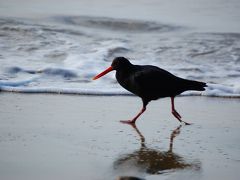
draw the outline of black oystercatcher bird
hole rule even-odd
[[[181,115],[176,111],[174,104],[174,98],[178,95],[185,91],[192,90],[200,91],[204,91],[207,83],[190,80],[184,79],[176,76],[165,70],[155,66],[149,65],[134,65],[129,62],[129,60],[123,57],[116,57],[109,68],[94,77],[93,80],[95,80],[103,76],[111,71],[116,70],[116,78],[119,84],[123,87],[137,96],[141,97],[143,104],[141,111],[131,120],[123,121],[120,122],[134,124],[139,116],[143,113],[146,109],[147,104],[152,100],[156,100],[160,98],[169,97],[171,98],[171,107],[172,113],[179,121],[189,125],[189,123],[185,122],[181,119]]]

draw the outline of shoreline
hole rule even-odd
[[[128,92],[124,93],[96,93],[74,92],[57,92],[53,91],[43,92],[30,91],[26,92],[22,91],[18,91],[12,90],[14,91],[9,91],[1,90],[0,88],[0,94],[3,93],[7,93],[12,94],[10,93],[17,94],[28,94],[49,95],[55,95],[53,94],[60,95],[65,95],[82,96],[97,96],[95,97],[102,96],[107,96],[105,97],[111,96],[109,97],[114,96],[112,97],[116,96],[131,97],[136,97],[141,98],[137,96]],[[191,94],[182,94],[175,96],[178,97],[198,97],[215,98],[232,99],[240,99],[240,95],[232,95],[234,96],[228,95],[210,95],[196,94],[192,93],[194,94],[189,93]],[[167,98],[169,97],[163,97],[165,98],[160,98],[157,100]],[[154,99],[153,101],[155,101]]]

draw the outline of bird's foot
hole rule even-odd
[[[135,125],[135,121],[133,120],[120,120],[121,123],[132,125]]]
[[[192,123],[189,123],[181,120],[181,122],[185,124],[186,125],[192,125]]]
[[[184,123],[186,125],[191,125],[191,123],[186,122],[181,119],[182,118],[180,114],[175,110],[173,110],[172,113],[176,119],[177,118],[181,123]]]

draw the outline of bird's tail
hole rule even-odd
[[[205,89],[206,86],[207,88],[207,84],[203,82],[196,81],[190,80],[186,80],[185,82],[185,86],[187,89],[188,90],[204,91]]]

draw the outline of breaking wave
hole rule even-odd
[[[133,64],[152,64],[168,70],[174,74],[185,78],[203,81],[208,83],[208,89],[204,92],[186,92],[182,95],[195,95],[229,97],[240,97],[240,33],[202,33],[186,30],[186,28],[154,22],[126,19],[119,19],[100,17],[76,16],[62,16],[60,17],[51,17],[47,20],[52,23],[41,22],[37,23],[28,19],[8,18],[0,18],[0,90],[4,91],[32,93],[50,93],[81,94],[104,95],[131,95],[117,83],[113,73],[109,74],[97,81],[92,81],[92,77],[110,65],[113,58],[117,56],[124,56],[130,59]]]

